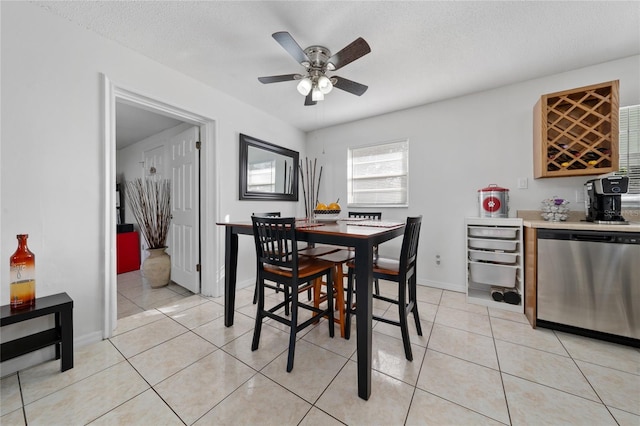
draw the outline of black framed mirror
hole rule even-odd
[[[248,136],[240,133],[239,139],[240,145],[239,160],[239,200],[265,200],[298,201],[298,175],[299,153],[295,151]]]

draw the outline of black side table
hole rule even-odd
[[[55,327],[0,344],[0,363],[8,360],[55,344],[55,359],[61,359],[61,372],[73,368],[73,300],[65,293],[57,294],[36,299],[35,307],[27,309],[11,311],[10,305],[4,305],[0,307],[1,316],[0,327],[51,314],[55,314]]]

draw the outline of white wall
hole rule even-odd
[[[245,219],[254,210],[264,210],[264,203],[238,201],[238,138],[240,132],[305,153],[305,134],[289,125],[147,58],[85,30],[28,2],[1,2],[1,118],[2,122],[0,164],[1,200],[0,261],[6,262],[17,246],[15,234],[29,233],[29,247],[36,254],[37,296],[43,296],[66,291],[74,301],[74,338],[78,345],[101,339],[104,313],[104,252],[105,170],[101,72],[118,86],[216,121],[216,163],[218,179],[218,212],[204,220],[217,221],[228,215],[231,220]],[[33,354],[3,363],[1,376],[29,364],[44,354]],[[3,265],[0,276],[0,304],[9,303],[9,272]],[[290,215],[296,212],[297,204],[284,202],[269,206]],[[3,341],[24,330],[29,326],[20,324],[13,328],[2,328]],[[252,266],[239,270],[239,279],[249,282],[254,273]],[[223,250],[218,250],[208,262],[223,265]],[[241,239],[241,255],[254,249],[248,239]]]
[[[410,208],[383,209],[383,218],[404,220],[405,216],[422,214],[424,218],[419,251],[418,283],[465,291],[464,218],[478,215],[478,190],[492,183],[510,189],[510,216],[515,217],[518,210],[538,210],[543,199],[556,195],[570,200],[572,210],[584,210],[583,204],[576,202],[576,191],[580,192],[587,177],[533,179],[532,115],[533,107],[542,94],[618,79],[620,83],[620,106],[640,104],[640,55],[590,67],[380,116],[308,133],[308,156],[315,157],[326,168],[320,198],[347,200],[346,175],[347,151],[349,147],[408,138],[410,145]],[[399,240],[381,246],[381,253],[399,250]],[[517,189],[518,178],[528,178],[528,189]],[[435,254],[441,255],[441,265],[436,267]]]

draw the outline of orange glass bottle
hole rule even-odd
[[[23,309],[35,306],[35,255],[31,252],[27,246],[28,234],[17,234],[18,243],[18,247],[14,254],[10,257],[10,305],[11,309]]]

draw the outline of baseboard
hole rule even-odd
[[[440,289],[445,290],[457,292],[466,293],[466,289],[464,284],[459,285],[451,283],[442,282],[430,280],[423,279],[417,278],[417,284],[422,286],[426,286]]]

